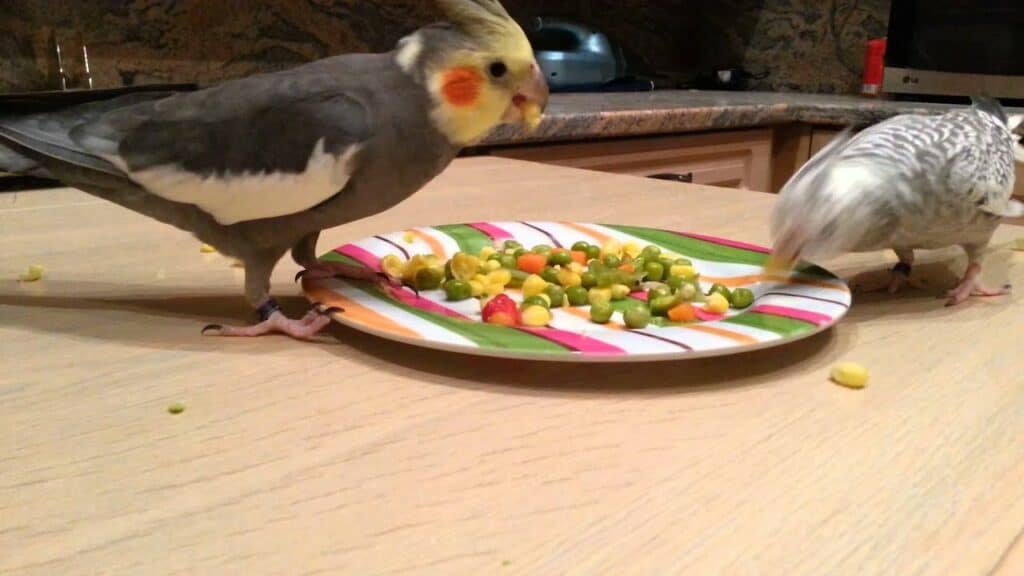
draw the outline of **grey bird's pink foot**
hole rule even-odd
[[[947,293],[947,306],[954,306],[963,303],[973,296],[978,297],[994,297],[1006,295],[1011,292],[1011,286],[1007,284],[1000,288],[994,289],[988,288],[983,285],[980,278],[981,268],[980,264],[974,263],[970,263],[962,279],[956,287]]]
[[[311,340],[330,323],[329,313],[341,309],[332,309],[320,310],[318,303],[304,316],[299,319],[288,318],[280,310],[275,301],[271,299],[258,309],[257,313],[261,321],[254,325],[243,327],[226,326],[214,324],[203,327],[202,335],[229,337],[255,337],[273,334],[283,334],[299,340]]]
[[[342,278],[351,280],[371,282],[379,286],[385,294],[389,294],[388,287],[401,287],[401,282],[383,273],[377,272],[363,266],[334,262],[319,262],[298,272],[295,277],[296,282],[301,279],[310,280],[333,278]]]

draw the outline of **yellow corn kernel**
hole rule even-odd
[[[611,303],[612,298],[612,290],[609,288],[595,288],[590,289],[588,292],[588,301],[590,305]]]
[[[551,322],[552,318],[551,312],[543,306],[537,305],[532,305],[525,308],[521,314],[522,323],[526,326],[535,327],[545,327]]]
[[[479,297],[483,295],[485,291],[485,284],[479,280],[473,279],[468,282],[470,286],[471,290],[471,297]]]
[[[486,246],[480,250],[479,257],[482,260],[487,260],[491,256],[497,253],[497,251],[494,247],[490,246]]]
[[[868,379],[868,372],[866,368],[860,365],[850,362],[842,362],[833,366],[831,373],[831,379],[837,384],[848,388],[859,389],[866,387]]]
[[[488,271],[495,271],[501,268],[500,262],[496,260],[487,260],[484,264],[484,268]]]
[[[705,310],[714,314],[724,314],[728,312],[729,308],[729,302],[727,298],[720,293],[716,292],[708,296],[705,306]]]
[[[697,272],[693,267],[689,265],[675,264],[670,267],[670,276],[683,278],[684,279],[691,279],[697,277]]]
[[[569,269],[562,269],[557,274],[557,279],[560,285],[565,288],[569,288],[582,285],[582,275]]]
[[[542,299],[547,303],[548,307],[552,306],[552,302],[550,296],[546,293],[542,293],[537,296]]]
[[[403,241],[408,244],[413,244],[416,240],[416,236],[414,232],[410,230],[405,232],[403,236]]]
[[[203,242],[200,246],[199,251],[202,253],[217,253],[216,249],[212,246],[208,244],[204,243]]]
[[[697,295],[697,291],[693,284],[686,283],[682,285],[679,290],[679,292],[683,299],[688,302],[694,300]]]
[[[586,267],[578,262],[574,261],[568,264],[567,268],[577,274],[582,275],[586,271]]]
[[[533,131],[540,125],[543,115],[539,105],[536,102],[530,101],[523,104],[521,108],[521,112],[523,120],[529,131]]]
[[[44,269],[41,265],[33,264],[28,267],[25,273],[20,274],[17,281],[21,282],[34,282],[40,280],[43,276]]]
[[[623,300],[628,297],[630,293],[630,289],[628,286],[620,284],[616,284],[610,287],[611,297],[611,301],[619,301]]]
[[[511,270],[503,269],[498,269],[492,271],[487,274],[487,279],[489,283],[500,285],[503,288],[511,282],[512,278]]]
[[[504,290],[504,285],[497,283],[490,282],[484,285],[484,293],[488,296],[495,296],[502,293]]]
[[[524,298],[539,295],[545,291],[548,285],[548,282],[544,280],[541,276],[534,274],[528,277],[523,283],[522,288],[522,293]]]
[[[449,264],[453,277],[458,280],[467,281],[473,277],[479,270],[482,262],[476,257],[458,251],[452,258]]]
[[[622,252],[622,246],[620,242],[616,240],[612,239],[607,242],[601,247],[601,255],[602,257],[609,254],[612,254],[616,256],[621,256]]]
[[[623,252],[628,255],[632,258],[638,257],[642,252],[642,247],[636,242],[631,241],[626,243],[623,247]]]
[[[381,268],[384,273],[391,278],[399,279],[402,278],[405,263],[401,258],[396,255],[391,254],[383,257],[380,262]]]

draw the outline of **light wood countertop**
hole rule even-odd
[[[199,337],[204,323],[249,321],[241,290],[241,272],[221,256],[201,254],[191,236],[76,191],[51,190],[0,196],[0,574],[452,574],[1007,575],[1024,573],[1024,307],[1020,295],[948,309],[935,297],[965,265],[957,250],[926,254],[919,269],[936,293],[857,297],[849,316],[832,331],[793,345],[740,356],[652,365],[571,366],[478,359],[412,348],[335,326],[326,343],[299,343],[283,337],[233,340]],[[485,158],[461,159],[432,185],[392,211],[323,234],[320,252],[367,234],[418,225],[477,219],[572,219],[670,227],[765,244],[771,196]],[[1001,227],[986,276],[1024,286],[1024,255],[1005,248],[1024,228]],[[827,383],[829,366],[842,358],[868,365],[873,378],[867,390],[852,391]],[[287,259],[276,270],[273,289],[291,315],[307,306],[292,278],[297,267]],[[892,264],[891,254],[846,256],[829,267],[848,277]],[[46,266],[44,281],[19,285],[13,279],[32,262]],[[183,415],[167,414],[174,401],[187,406]]]

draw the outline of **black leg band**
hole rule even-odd
[[[903,262],[899,262],[893,267],[892,272],[895,273],[900,274],[904,276],[909,277],[911,270],[911,265],[907,263]]]
[[[277,303],[274,299],[268,299],[266,303],[259,307],[256,311],[257,316],[260,322],[266,322],[274,312],[280,311],[279,305]]]

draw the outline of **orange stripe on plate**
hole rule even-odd
[[[415,236],[420,239],[428,245],[435,256],[442,259],[446,258],[446,252],[441,242],[428,234],[418,230],[408,230]]]
[[[847,291],[844,287],[826,282],[806,279],[794,278],[782,275],[764,274],[766,275],[753,275],[721,278],[701,275],[701,281],[708,283],[719,283],[728,287],[739,287],[752,285],[760,282],[769,281],[792,285],[803,285],[842,292]]]
[[[722,337],[742,344],[757,344],[759,341],[755,338],[750,336],[711,326],[696,324],[684,326],[688,329]]]
[[[590,317],[589,313],[577,308],[568,307],[564,307],[560,309],[563,312],[585,320],[590,321]],[[608,323],[600,326],[607,329],[622,331],[626,329],[623,325],[612,323]]]
[[[589,236],[598,242],[602,246],[606,244],[612,237],[591,228],[574,223],[566,222],[558,222],[563,226]]]
[[[303,283],[303,287],[310,298],[326,307],[338,307],[344,309],[343,315],[365,326],[381,331],[412,338],[421,338],[422,335],[403,326],[373,310],[366,307],[336,292],[320,286]]]

